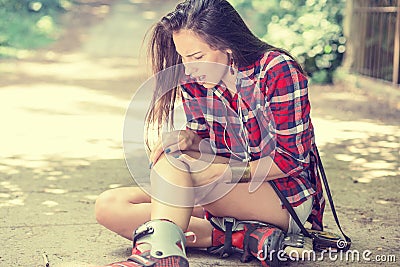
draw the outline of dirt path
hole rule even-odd
[[[93,217],[93,201],[98,194],[107,188],[131,184],[130,175],[125,165],[122,147],[122,131],[125,112],[133,93],[146,78],[140,47],[142,38],[154,19],[171,7],[175,1],[105,0],[81,0],[82,4],[77,12],[71,12],[65,20],[67,31],[53,47],[40,52],[33,58],[0,62],[0,109],[2,130],[0,144],[0,238],[6,252],[0,254],[0,266],[42,266],[42,251],[46,252],[54,266],[83,266],[83,262],[101,264],[127,257],[130,244],[97,225]],[[327,86],[311,85],[310,90],[313,120],[319,144],[342,224],[354,241],[353,248],[361,253],[371,250],[370,258],[381,255],[396,255],[398,262],[400,196],[398,192],[400,177],[400,111],[383,99],[345,85]],[[200,253],[191,253],[193,266],[225,266],[236,265],[238,261],[211,259]],[[324,221],[327,229],[337,231],[328,211]],[[341,266],[357,264],[337,259],[335,265]],[[331,266],[333,261],[326,259],[315,266]],[[361,259],[360,266],[378,264]],[[311,263],[297,263],[290,266],[309,265]],[[393,262],[384,266],[396,266]]]

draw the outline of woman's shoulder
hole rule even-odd
[[[279,50],[271,50],[265,52],[260,60],[260,65],[264,66],[267,69],[273,68],[274,66],[279,65],[296,64],[297,66],[297,62],[286,52]]]
[[[272,50],[264,53],[264,54],[260,61],[260,72],[265,74],[269,73],[273,73],[288,72],[294,69],[298,73],[304,74],[304,71],[300,64],[287,52],[282,50]]]

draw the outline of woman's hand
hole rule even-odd
[[[193,187],[205,185],[213,182],[219,179],[222,179],[222,181],[231,181],[231,174],[228,163],[224,163],[224,160],[218,160],[214,155],[206,154],[201,154],[200,158],[195,157],[194,153],[182,153],[176,158],[187,165],[193,182]]]
[[[160,139],[156,144],[150,156],[150,168],[156,163],[162,153],[166,153],[167,154],[179,151],[190,150],[199,151],[199,145],[202,139],[196,134],[190,130],[178,130],[170,132],[163,133]]]

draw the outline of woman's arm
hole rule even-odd
[[[151,166],[155,164],[163,152],[164,153],[173,153],[179,151],[183,151],[187,150],[192,151],[206,151],[209,153],[211,149],[207,142],[191,130],[178,130],[174,131],[165,133],[164,132],[158,141],[154,146],[150,155],[150,162]]]
[[[302,72],[297,63],[289,57],[280,53],[270,53],[271,59],[268,64],[262,81],[266,86],[266,106],[270,111],[274,124],[275,146],[273,155],[268,155],[269,150],[264,153],[263,158],[270,156],[270,158],[263,159],[260,164],[253,163],[257,169],[262,169],[265,165],[271,168],[269,177],[279,177],[280,171],[288,176],[296,177],[308,167],[309,159],[309,154],[314,137],[313,130],[310,118],[310,105],[308,97],[308,82],[307,78]],[[273,163],[268,164],[272,159]]]
[[[279,169],[279,168],[275,163],[271,157],[265,157],[254,161],[251,161],[249,164],[250,167],[251,181],[256,181],[261,182],[275,179],[280,178],[287,177],[287,175]]]
[[[192,175],[193,181],[195,186],[205,185],[219,179],[223,182],[229,183],[233,183],[240,180],[241,176],[245,174],[246,168],[250,168],[251,178],[248,182],[255,182],[258,184],[267,181],[288,176],[282,172],[270,157],[265,157],[258,160],[252,161],[247,165],[246,163],[230,160],[229,158],[208,154],[202,154],[197,151],[182,151],[182,153],[173,155],[177,159],[186,164]]]

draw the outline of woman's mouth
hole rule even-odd
[[[201,75],[201,76],[196,77],[196,82],[200,84],[204,84],[205,82],[206,76],[205,75]]]

